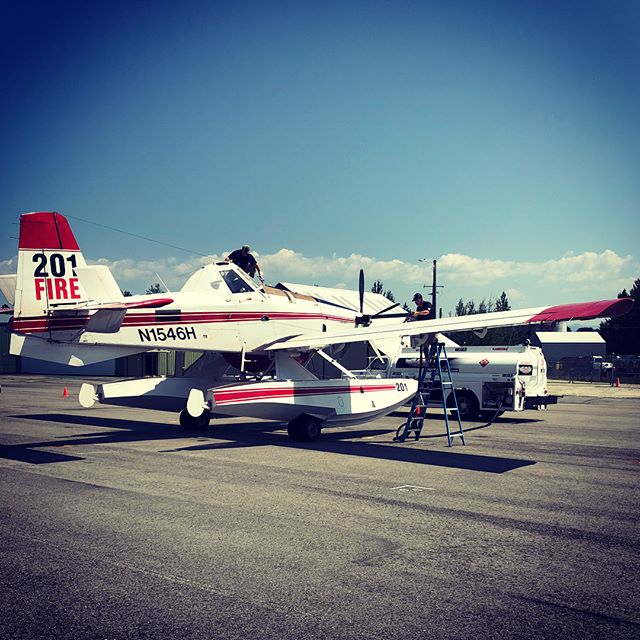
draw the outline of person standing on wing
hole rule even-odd
[[[263,282],[264,279],[260,268],[254,256],[250,252],[250,247],[247,245],[243,245],[241,249],[237,249],[227,256],[226,260],[235,264],[245,271],[249,275],[253,278],[257,272],[259,277]]]
[[[416,310],[413,314],[413,320],[426,320],[431,317],[432,307],[431,303],[423,299],[422,293],[417,292],[414,296],[412,300],[416,305]]]

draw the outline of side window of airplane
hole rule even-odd
[[[254,289],[234,271],[228,270],[219,272],[232,293],[250,293],[254,291]]]

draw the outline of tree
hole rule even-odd
[[[132,296],[132,295],[131,291],[127,290],[122,290],[122,294],[124,297],[128,297]]]
[[[381,294],[392,302],[396,302],[395,297],[391,290],[384,290],[384,286],[382,281],[376,280],[373,284],[371,289],[372,293]]]
[[[146,294],[157,294],[162,292],[163,290],[162,286],[158,283],[152,283],[148,288],[146,291]]]
[[[630,297],[634,299],[634,303],[630,312],[622,316],[605,320],[600,325],[599,330],[607,345],[607,352],[617,354],[640,355],[640,277],[634,283],[629,293],[624,289],[618,294],[618,298]]]
[[[496,302],[495,307],[495,311],[507,311],[511,309],[506,293],[504,290]]]
[[[462,344],[470,346],[482,346],[509,345],[522,344],[529,336],[530,327],[506,327],[489,329],[483,338],[472,331],[457,332],[451,335],[452,339]],[[475,300],[469,300],[465,304],[461,298],[456,305],[455,315],[460,316],[497,311],[506,311],[511,309],[506,293],[503,291],[501,295],[495,302],[490,298],[487,303],[483,298],[476,308]]]

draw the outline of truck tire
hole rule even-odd
[[[461,421],[476,420],[479,416],[479,403],[477,398],[473,392],[469,390],[456,391],[456,397]],[[455,409],[452,408],[453,402],[453,397],[451,394],[448,399],[447,406],[451,408],[452,413],[455,413]]]

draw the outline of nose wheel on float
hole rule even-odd
[[[321,434],[322,424],[319,418],[304,414],[292,419],[288,424],[288,434],[293,441],[300,442],[314,442],[318,440]]]
[[[186,429],[197,431],[206,429],[210,423],[210,416],[209,412],[205,411],[199,416],[195,417],[189,414],[188,410],[185,408],[179,413],[179,421],[181,426]]]

